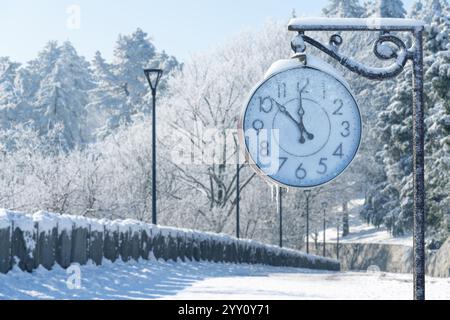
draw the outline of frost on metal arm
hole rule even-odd
[[[424,25],[423,21],[411,19],[387,18],[327,18],[319,17],[317,18],[295,18],[290,21],[288,25],[289,30],[294,31],[342,31],[359,30],[363,31],[368,30],[381,30],[404,31],[411,31],[423,29]]]

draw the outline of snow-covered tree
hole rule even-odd
[[[118,38],[114,52],[114,60],[108,64],[102,57],[100,53],[96,53],[93,63],[96,86],[90,93],[90,102],[88,109],[94,114],[98,116],[98,130],[96,134],[100,137],[104,137],[111,133],[123,123],[130,123],[135,115],[141,113],[150,114],[149,88],[143,72],[144,68],[157,67],[164,69],[165,77],[179,66],[177,60],[163,52],[159,53],[146,33],[139,28],[130,35],[122,35]],[[163,93],[165,89],[165,81],[163,78],[157,92]]]
[[[424,40],[426,77],[425,81],[427,138],[426,143],[426,174],[427,200],[429,204],[428,223],[431,235],[437,230],[444,230],[443,224],[446,219],[446,204],[445,187],[449,181],[439,173],[449,169],[446,163],[448,155],[448,147],[445,142],[448,135],[445,119],[449,109],[445,105],[448,98],[448,64],[446,56],[448,55],[448,4],[438,0],[431,0],[424,3],[415,3],[409,17],[418,18],[428,22],[425,28]],[[383,165],[384,173],[377,178],[377,182],[371,192],[363,213],[369,221],[377,224],[383,221],[396,234],[410,230],[412,223],[412,190],[411,127],[412,101],[411,68],[407,67],[405,72],[396,79],[392,84],[395,89],[394,94],[386,108],[380,114],[376,132],[380,135],[380,140],[387,142],[377,154],[378,163]],[[447,231],[438,235],[440,243],[448,235]]]
[[[431,236],[438,246],[450,235],[450,213],[449,208],[450,196],[447,190],[450,188],[450,178],[442,172],[449,172],[450,166],[450,106],[449,102],[450,96],[450,42],[449,38],[450,24],[450,7],[446,1],[431,0],[426,3],[421,15],[433,15],[425,30],[425,46],[427,54],[425,60],[426,69],[425,78],[425,85],[427,112],[425,121],[427,126],[426,153],[426,166],[427,200],[429,207],[427,218],[430,238]]]
[[[289,46],[290,36],[282,25],[269,23],[261,33],[246,32],[210,53],[196,56],[184,65],[183,70],[177,73],[168,83],[167,99],[161,102],[165,111],[159,122],[169,125],[165,131],[164,141],[174,149],[189,146],[194,150],[196,163],[181,163],[174,161],[179,180],[197,191],[197,209],[208,229],[221,232],[228,226],[236,201],[236,188],[234,182],[236,178],[235,154],[236,150],[233,138],[229,131],[236,128],[239,113],[249,91],[257,81],[261,79],[271,63],[281,58],[289,57],[290,53]],[[247,186],[254,175],[250,173],[241,177],[242,189]],[[208,130],[214,130],[214,134],[208,137]]]
[[[389,105],[386,110],[380,113],[377,126],[378,125],[381,134],[380,139],[386,142],[382,150],[377,156],[384,165],[388,184],[388,188],[393,188],[397,191],[387,195],[391,200],[382,204],[383,209],[387,209],[389,212],[385,218],[385,222],[394,235],[402,234],[406,231],[411,229],[412,225],[412,147],[411,143],[412,127],[412,97],[411,70],[409,67],[400,77]]]
[[[119,86],[120,86],[124,93],[132,113],[137,112],[132,108],[144,108],[142,98],[148,91],[148,85],[144,76],[143,69],[150,66],[156,54],[156,49],[149,39],[147,34],[138,28],[132,35],[120,35],[114,51],[113,73]]]
[[[20,75],[30,77],[31,80],[28,102],[32,109],[32,117],[34,124],[41,135],[45,135],[58,125],[62,125],[62,134],[59,141],[53,142],[63,146],[67,150],[87,142],[85,133],[86,113],[86,106],[88,102],[87,92],[92,88],[91,76],[88,63],[83,57],[79,56],[70,42],[66,42],[60,46],[55,42],[50,42],[39,54],[38,58],[29,63],[28,72]]]
[[[351,17],[358,18],[363,16],[365,12],[363,7],[360,5],[359,0],[329,0],[329,5],[322,10],[324,15],[328,17],[337,17],[346,18]]]
[[[17,105],[20,101],[20,94],[16,88],[15,81],[20,64],[13,62],[7,57],[0,57],[0,128],[9,128],[11,124],[17,121]]]
[[[370,0],[365,3],[366,11],[366,16],[371,17],[394,18],[404,18],[406,14],[403,4],[402,0]]]
[[[94,88],[89,91],[89,103],[87,109],[90,115],[88,120],[89,128],[91,128],[89,135],[94,142],[98,135],[102,138],[111,133],[111,130],[118,128],[123,123],[131,123],[131,111],[127,102],[127,98],[126,91],[122,90],[113,73],[113,67],[104,60],[100,52],[96,52],[92,65],[93,73],[93,77],[95,84]]]

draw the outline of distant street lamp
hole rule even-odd
[[[309,253],[309,203],[311,191],[309,190],[305,190],[306,198],[306,252]]]
[[[279,216],[279,246],[283,248],[282,223],[282,187],[277,187],[277,209]]]
[[[159,69],[144,69],[144,72],[150,87],[153,100],[152,107],[152,223],[157,225],[156,204],[156,91],[163,72],[163,70]]]
[[[326,254],[326,209],[328,204],[325,200],[323,203],[322,201],[323,217],[323,255],[325,258]]]
[[[234,140],[236,148],[236,238],[240,239],[240,167],[239,150],[239,146],[236,137],[234,137]]]
[[[336,259],[339,260],[339,228],[340,226],[339,219],[337,219],[337,235],[336,250]]]

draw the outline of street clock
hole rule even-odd
[[[346,82],[328,65],[312,57],[306,61],[316,62],[303,64],[295,60],[283,60],[270,69],[268,75],[252,92],[242,114],[240,123],[241,139],[247,159],[260,174],[279,185],[300,188],[313,188],[334,180],[348,167],[356,155],[361,141],[362,123],[359,107]]]

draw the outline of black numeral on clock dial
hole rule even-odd
[[[334,156],[336,156],[340,158],[343,158],[344,154],[343,153],[343,144],[341,143],[334,152],[333,155]]]
[[[297,178],[301,180],[305,179],[307,175],[307,171],[303,168],[303,163],[301,163],[299,167],[296,169],[295,174]]]
[[[278,98],[286,98],[286,83],[280,83],[282,84],[278,84]]]
[[[310,93],[307,91],[307,87],[308,88],[310,83],[310,79],[308,78],[306,78],[306,81],[302,84],[299,82],[297,82],[297,91],[303,93]]]
[[[260,129],[261,131],[264,127],[264,122],[262,120],[258,120],[258,119],[254,121],[253,121],[252,125],[254,130],[256,130],[259,135]]]
[[[321,169],[316,171],[319,174],[326,174],[328,169],[328,168],[326,164],[327,158],[321,158],[319,162],[319,165]]]
[[[260,112],[269,113],[272,111],[273,107],[273,101],[271,97],[269,96],[265,96],[267,97],[259,97],[260,107],[259,105]]]
[[[326,89],[325,82],[322,82],[322,99],[325,100],[326,98]]]
[[[283,166],[284,166],[288,159],[287,157],[280,157],[279,160],[279,166],[278,171],[280,171]]]
[[[337,99],[334,101],[334,105],[338,107],[337,108],[333,113],[333,115],[337,115],[339,116],[343,115],[342,111],[343,105],[343,101],[341,99]]]
[[[260,146],[259,150],[259,154],[264,157],[268,157],[270,154],[269,148],[269,144],[268,141],[261,141],[259,145]]]
[[[341,136],[344,137],[344,138],[349,136],[350,134],[350,123],[347,121],[343,121],[341,124],[344,130],[345,131],[341,132]]]

